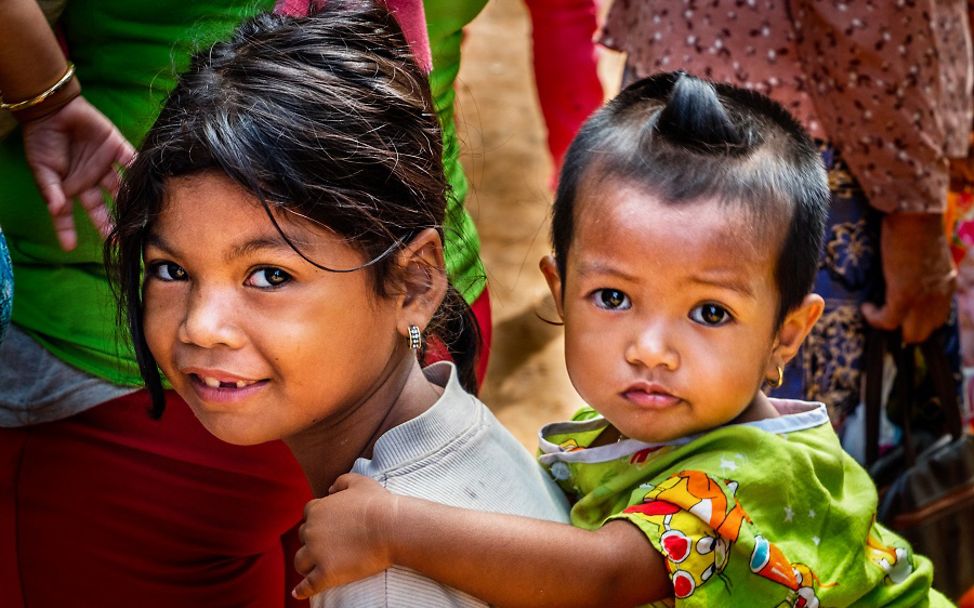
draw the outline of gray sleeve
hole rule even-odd
[[[482,608],[488,606],[474,597],[454,589],[439,584],[411,570],[400,568],[393,568],[375,576],[328,591],[315,597],[312,602],[313,608],[377,608],[381,607],[400,608]]]

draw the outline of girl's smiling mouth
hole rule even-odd
[[[212,402],[227,402],[247,398],[268,384],[269,379],[261,379],[257,380],[244,378],[224,372],[215,370],[188,369],[182,371],[190,381],[191,386],[201,400]]]
[[[638,406],[649,409],[661,409],[674,406],[681,402],[681,398],[675,395],[665,387],[656,383],[642,382],[636,382],[621,393],[626,400]]]

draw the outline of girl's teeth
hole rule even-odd
[[[200,378],[208,387],[215,388],[234,388],[241,389],[253,384],[253,382],[244,380],[223,382],[213,377],[204,377],[206,376]]]

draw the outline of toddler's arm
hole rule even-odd
[[[337,480],[329,496],[309,503],[305,511],[306,521],[300,532],[303,545],[295,557],[295,567],[306,576],[293,593],[300,598],[374,574],[395,565],[411,568],[428,577],[478,597],[494,605],[538,607],[547,606],[633,606],[673,595],[663,560],[636,526],[616,521],[592,532],[556,522],[455,508],[417,498],[395,495],[368,478],[348,473]]]

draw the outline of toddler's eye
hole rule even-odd
[[[719,326],[729,322],[732,318],[729,312],[723,307],[716,304],[708,303],[697,307],[692,310],[689,315],[692,320],[698,323],[711,326]]]
[[[255,271],[248,277],[247,284],[259,288],[271,288],[279,286],[289,281],[291,277],[288,273],[278,268],[262,268]]]
[[[613,289],[600,289],[595,291],[592,295],[595,305],[600,308],[610,310],[623,310],[631,307],[631,303],[627,295],[623,292]]]
[[[185,270],[177,264],[170,262],[160,262],[152,264],[149,268],[149,273],[157,279],[170,282],[175,281],[182,281],[187,279],[187,274]]]

